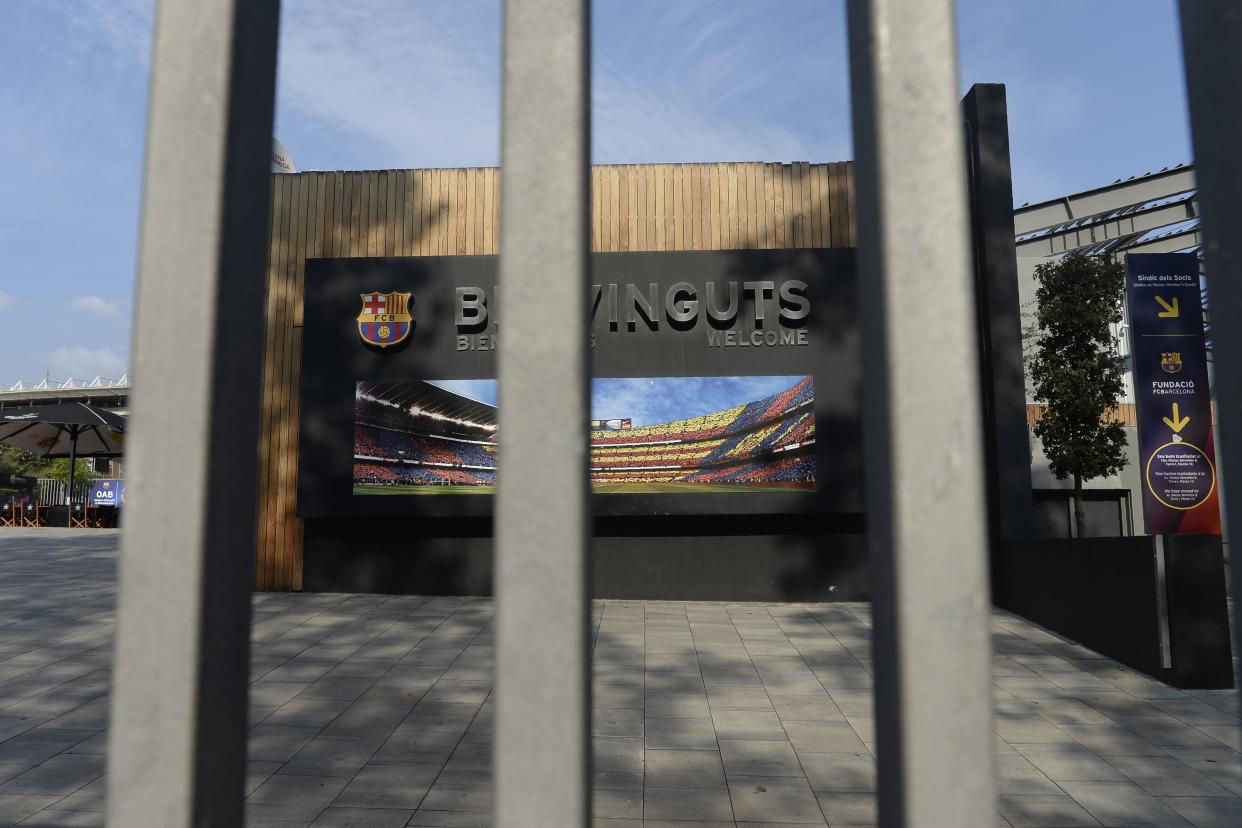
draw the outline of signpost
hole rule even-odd
[[[1197,534],[1221,534],[1215,461],[1211,405],[1197,255],[1186,253],[1153,254],[1132,253],[1126,258],[1127,286],[1146,533],[1150,535]]]

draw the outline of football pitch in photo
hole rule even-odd
[[[397,485],[377,486],[359,485],[355,484],[353,488],[353,495],[433,495],[456,494],[495,494],[495,487],[488,485],[455,485],[451,484],[421,485]]]
[[[593,484],[592,488],[593,492],[605,494],[650,494],[673,493],[709,493],[732,492],[772,492],[775,488],[769,484],[687,483],[619,483]],[[792,490],[799,488],[813,489],[813,484],[805,487],[780,487]]]
[[[702,483],[618,483],[614,484],[597,484],[592,487],[594,492],[606,494],[712,493],[729,492],[772,492],[774,487],[769,485]],[[356,495],[432,495],[455,494],[495,494],[495,486],[455,485],[409,485],[373,486],[355,485],[352,493]],[[778,487],[789,491],[813,489],[813,484],[805,485],[791,485]]]

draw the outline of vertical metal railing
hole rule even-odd
[[[1208,282],[1207,287],[1213,324],[1212,329],[1215,390],[1221,446],[1217,450],[1218,463],[1225,475],[1242,471],[1242,235],[1242,87],[1242,0],[1181,0],[1180,12],[1187,87]],[[1242,528],[1242,483],[1231,479],[1227,488],[1221,487],[1225,527]],[[1235,601],[1242,593],[1242,564],[1237,555],[1238,543],[1232,543],[1232,591]],[[1242,644],[1242,615],[1234,612],[1234,653]]]
[[[129,447],[130,518],[124,539],[109,774],[109,823],[118,826],[235,825],[241,821],[250,584],[263,287],[277,0],[162,0],[157,26],[135,344],[134,436]],[[881,820],[885,825],[977,826],[995,821],[990,722],[988,614],[978,376],[951,0],[851,0],[849,8],[863,292],[869,519],[873,565]],[[506,436],[497,513],[497,824],[509,826],[576,826],[589,820],[589,661],[587,657],[587,509],[588,17],[586,0],[508,0],[505,17],[502,276],[501,428]],[[1242,312],[1242,274],[1233,229],[1241,220],[1242,164],[1234,155],[1242,137],[1242,12],[1237,1],[1181,4],[1214,313],[1224,319]],[[1242,330],[1221,324],[1215,331],[1224,466],[1242,469]],[[1233,525],[1242,525],[1236,498],[1228,504]]]
[[[108,768],[108,824],[119,828],[241,825],[245,772],[249,626],[255,528],[258,429],[271,139],[279,0],[161,0],[155,30],[133,361],[135,382],[127,457],[129,480],[126,527],[123,533]]]
[[[506,0],[504,13],[502,137],[502,220],[499,317],[505,340],[500,352],[499,425],[505,444],[498,472],[495,561],[497,704],[495,763],[495,825],[517,828],[590,825],[590,727],[588,633],[588,426],[589,108],[589,0]]]
[[[854,131],[857,163],[867,517],[872,578],[880,823],[887,826],[939,826],[962,828],[995,824],[991,720],[989,614],[979,373],[965,175],[952,0],[851,0],[848,7]]]

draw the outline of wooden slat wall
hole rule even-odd
[[[1105,414],[1105,420],[1117,420],[1127,427],[1137,427],[1136,405],[1132,403],[1123,403]],[[1041,420],[1046,405],[1038,403],[1026,403],[1028,426],[1033,426]]]
[[[1127,427],[1137,427],[1137,420],[1136,405],[1132,403],[1121,403],[1105,415],[1105,420],[1117,420]],[[1028,425],[1033,426],[1041,419],[1046,406],[1039,403],[1027,403],[1027,413]],[[1218,424],[1216,403],[1212,403],[1211,409],[1213,426]]]
[[[273,175],[262,424],[259,452],[261,474],[255,586],[263,590],[300,590],[302,585],[302,521],[296,517],[296,461],[304,262],[307,258],[496,254],[499,236],[499,174],[495,168],[472,168],[284,174]],[[640,251],[848,247],[856,245],[852,163],[752,163],[666,164],[602,166],[592,168],[592,244],[595,251]]]

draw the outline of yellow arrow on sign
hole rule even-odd
[[[1159,318],[1176,318],[1180,316],[1179,299],[1175,297],[1171,302],[1166,301],[1163,297],[1156,295],[1155,300],[1165,309],[1157,314]]]
[[[1177,403],[1173,403],[1172,408],[1172,420],[1168,417],[1162,417],[1163,421],[1176,433],[1180,432],[1190,421],[1190,417],[1179,417],[1179,408]]]

